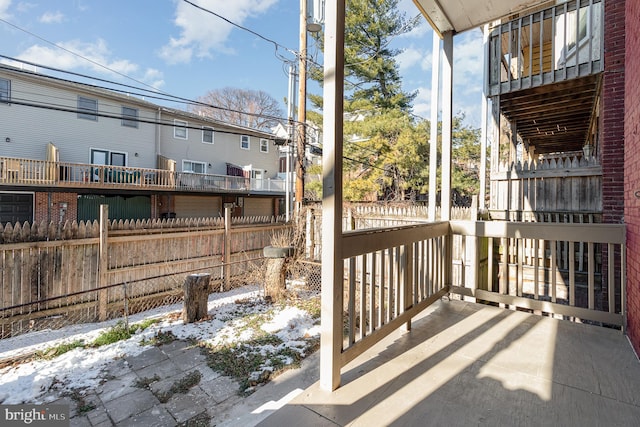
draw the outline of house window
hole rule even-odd
[[[264,153],[268,153],[269,151],[269,147],[268,140],[266,139],[260,139],[260,152]]]
[[[182,168],[183,172],[198,173],[205,173],[205,163],[201,162],[187,160],[183,160],[183,164]]]
[[[138,128],[138,109],[122,106],[122,123],[121,121],[122,126],[130,127],[134,128]]]
[[[239,138],[241,138],[241,149],[246,150],[250,150],[250,137],[246,135],[243,135]]]
[[[10,101],[11,97],[10,88],[11,90],[10,80],[6,79],[0,78],[0,102],[7,103]]]
[[[82,96],[78,96],[78,101],[77,105],[78,111],[78,118],[96,121],[98,120],[97,116],[98,108],[98,99],[87,98]]]
[[[214,142],[214,129],[210,127],[204,127],[203,125],[202,132],[202,142],[205,143],[213,144]]]
[[[186,139],[188,138],[188,134],[187,127],[188,123],[185,121],[178,120],[174,120],[174,138],[182,139]]]

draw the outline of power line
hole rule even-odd
[[[126,84],[75,72],[60,69],[28,61],[18,59],[0,54],[0,58],[3,58],[33,66],[61,73],[89,79],[106,83],[116,86],[116,88],[79,82],[48,75],[44,75],[25,70],[17,69],[0,64],[0,69],[4,69],[15,73],[19,73],[41,77],[72,84],[81,85],[96,89],[100,89],[160,100],[165,101],[178,101],[190,105],[207,107],[264,119],[274,120],[279,122],[289,120],[282,117],[273,116],[236,110],[178,96],[162,92],[165,97],[158,96],[158,92],[145,89]],[[118,89],[117,86],[140,91],[144,93],[138,93],[128,90]]]
[[[291,49],[250,29],[234,22],[223,16],[213,11],[203,7],[188,0],[182,0],[186,3],[200,10],[213,15],[229,24],[252,34],[269,43],[273,44],[275,48],[276,57],[284,61],[288,61],[288,59],[278,56],[278,48],[282,48],[298,57],[300,53]]]
[[[7,21],[7,20],[0,18],[0,22],[3,22],[8,25],[19,30],[28,34],[44,42],[60,49],[85,60],[106,70],[143,85],[151,88],[158,92],[162,92],[148,84],[138,80],[125,74],[112,69],[98,62],[88,58],[78,53],[66,48],[61,46],[42,37],[32,32],[27,30]]]
[[[177,125],[173,122],[151,119],[147,119],[138,117],[124,116],[120,114],[108,113],[70,107],[58,104],[37,103],[19,99],[12,98],[6,103],[47,110],[87,115],[112,119],[123,120],[131,122],[151,124],[155,125],[176,127],[188,129],[203,130],[203,126]],[[213,127],[214,133],[236,135],[246,135],[251,132],[261,133],[273,138],[273,134],[255,129],[247,129],[247,132],[222,130]]]

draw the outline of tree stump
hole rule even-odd
[[[210,274],[206,273],[200,274],[192,274],[188,276],[184,284],[184,300],[183,319],[184,323],[192,323],[206,317],[208,312],[207,307],[209,290]]]
[[[269,298],[275,302],[282,299],[286,290],[286,283],[287,259],[293,254],[293,248],[289,247],[278,247],[268,246],[263,249],[263,254],[267,259],[266,264],[265,287],[265,298]]]

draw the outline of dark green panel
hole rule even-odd
[[[138,196],[130,197],[114,196],[110,197],[90,195],[83,195],[78,197],[78,220],[91,221],[99,219],[99,211],[101,203],[109,206],[109,218],[118,220],[135,219],[147,219],[151,217],[150,196]]]

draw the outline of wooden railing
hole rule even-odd
[[[491,302],[509,305],[515,307],[624,327],[625,285],[625,226],[617,224],[575,224],[507,222],[503,221],[483,222],[451,221],[451,230],[461,249],[453,284],[452,292]]]
[[[323,312],[333,313],[323,319],[335,340],[332,346],[339,349],[335,363],[342,367],[403,324],[410,328],[412,318],[447,293],[536,312],[624,327],[625,287],[625,226],[615,224],[554,224],[470,221],[450,221],[392,228],[355,231],[343,233],[339,250],[343,259],[342,281],[335,284],[331,307],[323,306]],[[586,248],[583,260],[577,260],[579,246]],[[603,267],[600,271],[595,271],[598,259]],[[339,327],[332,323],[341,318]],[[339,370],[332,370],[332,375],[339,375]]]
[[[342,357],[342,364],[347,363],[404,323],[410,324],[411,318],[448,292],[449,275],[450,269],[446,268],[449,253],[448,244],[449,226],[447,221],[429,224],[348,232],[344,234],[342,251],[344,262],[343,301],[342,312],[346,313],[346,324]]]
[[[492,29],[489,38],[489,97],[518,90],[594,74],[603,71],[603,44],[602,40],[603,6],[602,0],[573,0],[500,24]]]
[[[249,178],[234,176],[180,172],[158,169],[104,165],[84,164],[4,157],[0,157],[0,187],[4,185],[73,188],[114,188],[127,189],[184,190],[196,192],[285,192],[284,181],[271,179],[253,180]]]

